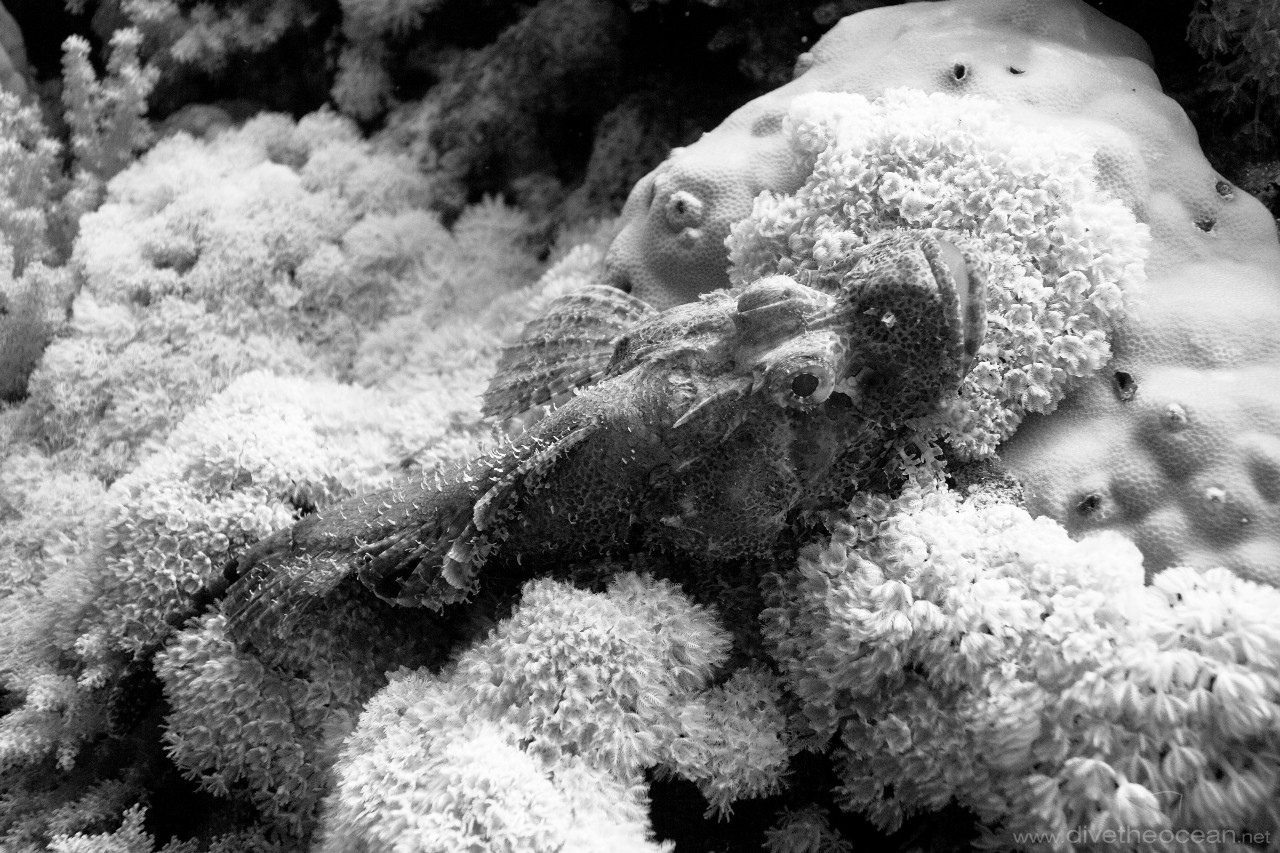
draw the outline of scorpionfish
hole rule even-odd
[[[865,244],[837,275],[809,275],[806,284],[779,274],[660,312],[613,286],[590,285],[558,298],[505,352],[483,402],[486,414],[508,420],[547,405],[547,414],[454,472],[337,503],[256,544],[227,573],[231,619],[260,622],[322,597],[351,575],[388,603],[436,609],[465,599],[477,589],[483,568],[492,560],[519,561],[522,565],[617,556],[641,550],[673,553],[712,564],[768,553],[786,530],[846,505],[857,490],[884,486],[893,469],[892,442],[907,420],[927,413],[947,395],[956,393],[985,333],[985,272],[979,255],[927,232],[901,230]]]

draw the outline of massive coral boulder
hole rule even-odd
[[[783,132],[783,119],[796,97],[811,92],[850,92],[874,98],[891,88],[905,87],[931,92],[975,95],[1034,109],[1036,121],[1059,123],[1092,119],[1110,124],[1110,104],[1097,102],[1101,96],[1131,85],[1159,93],[1147,48],[1135,34],[1078,1],[1037,3],[1028,0],[953,0],[947,3],[917,3],[874,9],[845,18],[797,61],[795,80],[741,107],[692,145],[675,149],[670,157],[635,186],[623,212],[623,229],[609,250],[608,265],[612,282],[657,305],[675,304],[728,284],[723,243],[731,225],[751,213],[753,199],[762,191],[794,192],[806,177]]]
[[[607,267],[611,281],[658,305],[675,304],[729,283],[724,239],[762,191],[795,194],[809,177],[806,160],[797,157],[786,130],[788,111],[800,94],[843,91],[874,98],[895,87],[990,99],[1025,125],[1088,141],[1099,188],[1126,204],[1151,233],[1145,300],[1111,337],[1112,363],[1083,381],[1055,412],[1033,416],[1001,450],[1006,464],[1024,481],[1030,509],[1061,521],[1074,534],[1106,527],[1124,532],[1143,549],[1149,571],[1177,563],[1196,566],[1225,565],[1248,577],[1280,582],[1280,362],[1280,347],[1271,331],[1280,319],[1280,249],[1273,220],[1258,202],[1215,173],[1199,149],[1195,130],[1180,108],[1162,93],[1147,48],[1135,34],[1077,0],[954,0],[874,9],[846,18],[799,60],[794,81],[740,108],[718,128],[673,154],[635,187],[624,211],[622,230],[609,251]]]
[[[31,96],[32,69],[29,67],[25,41],[17,22],[7,8],[0,4],[0,88],[25,98]]]

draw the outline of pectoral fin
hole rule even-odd
[[[483,400],[483,412],[502,421],[563,398],[575,390],[592,385],[604,376],[612,358],[615,343],[635,322],[655,312],[648,304],[616,288],[602,285],[589,285],[553,300],[541,316],[529,322],[516,342],[505,348]]]

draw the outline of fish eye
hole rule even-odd
[[[819,388],[820,380],[810,372],[796,374],[792,380],[791,387],[793,395],[799,398],[808,398]]]
[[[831,366],[816,356],[806,355],[788,359],[773,368],[770,383],[775,401],[781,405],[802,410],[812,408],[826,401],[834,389],[836,376]]]

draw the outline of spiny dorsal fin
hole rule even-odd
[[[495,483],[475,504],[472,511],[472,522],[477,530],[490,530],[502,524],[504,516],[513,511],[518,489],[527,492],[534,490],[565,455],[589,438],[597,429],[596,423],[588,423],[536,447],[511,470]]]
[[[505,348],[483,400],[483,413],[502,420],[519,415],[534,407],[547,404],[573,390],[594,384],[603,376],[610,362],[616,340],[638,321],[655,312],[648,304],[614,287],[603,285],[589,285],[552,300],[542,315],[528,323],[517,341]]]

